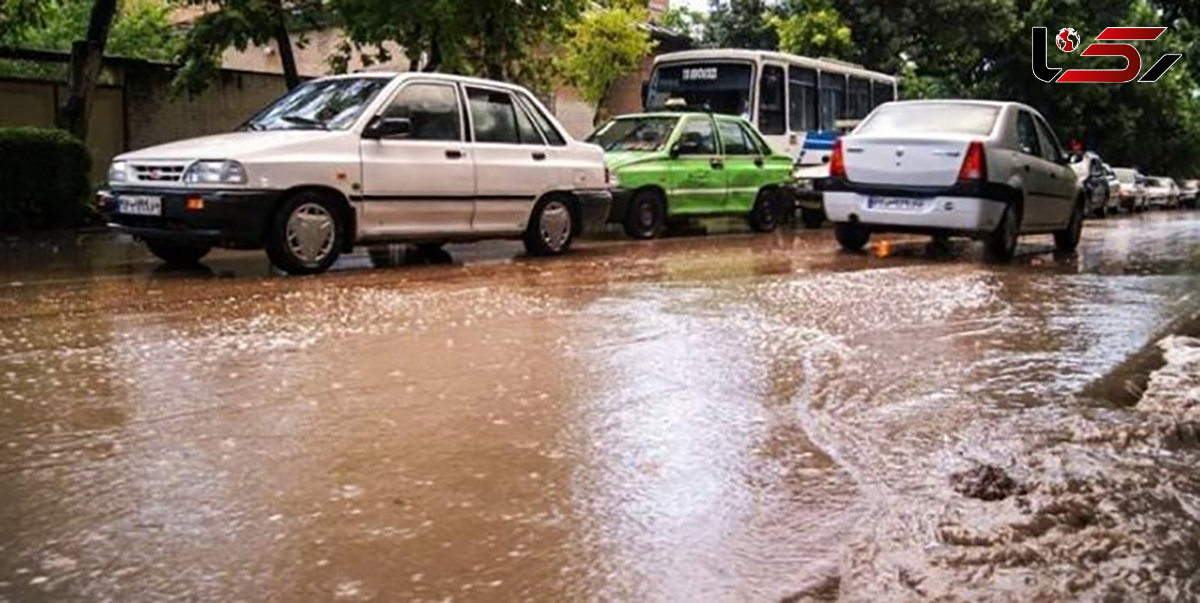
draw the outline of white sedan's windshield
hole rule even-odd
[[[349,128],[379,92],[390,80],[386,78],[371,77],[367,78],[339,78],[314,81],[303,84],[276,101],[244,124],[241,129],[249,130],[312,129],[335,130]]]
[[[854,135],[871,135],[937,133],[957,133],[983,136],[990,134],[1000,109],[992,106],[957,103],[914,103],[884,105],[877,109],[854,131]]]

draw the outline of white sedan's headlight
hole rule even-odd
[[[245,184],[247,180],[246,170],[242,164],[236,161],[228,160],[202,160],[194,163],[190,166],[184,176],[184,181],[189,183],[210,184]]]
[[[125,182],[128,178],[128,164],[124,161],[114,161],[110,166],[108,173],[108,182]]]

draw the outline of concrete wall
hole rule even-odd
[[[128,115],[129,149],[136,149],[190,137],[230,131],[288,90],[281,75],[239,72],[225,70],[200,94],[193,96],[173,94],[170,89],[171,73],[166,69],[155,65],[144,68],[130,68],[125,70],[125,86]]]
[[[93,160],[92,179],[96,182],[102,181],[112,158],[122,152],[195,136],[229,131],[287,91],[282,76],[224,70],[204,92],[193,97],[173,93],[170,86],[172,75],[166,66],[140,62],[116,62],[105,67],[112,70],[119,85],[99,86],[90,117],[88,144]],[[53,128],[57,104],[65,94],[65,87],[61,82],[0,78],[0,126],[25,125]]]
[[[0,79],[0,126],[36,126],[50,128],[54,127],[57,99],[66,93],[65,86],[52,82],[30,80]],[[123,93],[119,87],[103,86],[98,89],[92,108],[89,124],[89,149],[93,158],[92,179],[97,182],[104,178],[108,164],[114,156],[125,149],[125,132],[123,114]]]

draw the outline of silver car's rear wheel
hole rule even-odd
[[[1010,261],[1015,254],[1019,233],[1019,225],[1018,212],[1015,206],[1010,205],[1005,211],[997,228],[987,239],[985,245],[985,255],[990,261],[1005,262]]]

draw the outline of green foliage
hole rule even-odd
[[[706,21],[706,14],[690,10],[685,7],[675,7],[669,9],[661,14],[657,21],[658,25],[679,35],[689,36],[697,39],[702,38]]]
[[[43,0],[0,0],[0,40],[7,39],[13,33],[31,27],[37,27],[41,22],[43,17],[45,5]]]
[[[189,4],[216,8],[206,12],[195,20],[181,44],[177,59],[181,66],[174,82],[176,89],[193,93],[198,92],[208,85],[220,65],[223,52],[230,47],[242,51],[252,45],[259,46],[275,43],[283,25],[285,36],[288,31],[303,31],[309,28],[328,24],[329,13],[323,0],[292,0],[285,4],[280,0],[187,0]]]
[[[86,214],[88,196],[90,192],[89,173],[91,162],[87,149],[81,142],[60,130],[25,127],[12,128],[0,128],[0,155],[6,159],[0,163],[0,182],[5,182],[5,194],[0,197],[0,230],[10,232],[25,230],[60,228],[79,225]]]
[[[52,50],[69,51],[73,41],[84,39],[93,2],[89,0],[44,0],[37,2],[36,13],[28,14],[28,9],[21,0],[4,0],[3,10],[0,14],[0,21],[19,20],[20,24],[10,28],[0,26],[0,45]],[[161,0],[126,0],[121,3],[120,10],[113,23],[106,46],[105,54],[153,60],[171,60],[176,48],[177,37],[171,24],[169,6]],[[27,14],[9,13],[11,3],[13,10],[25,9]]]
[[[336,13],[350,39],[340,56],[331,58],[335,68],[345,69],[350,50],[365,51],[368,58],[388,59],[387,44],[393,43],[404,49],[412,69],[448,72],[516,81],[537,89],[544,89],[553,74],[552,62],[545,51],[558,43],[569,22],[579,15],[586,3],[582,0],[496,0],[473,2],[450,0],[330,0],[327,7]]]
[[[648,12],[642,7],[629,8],[614,7],[597,9],[586,12],[579,20],[568,27],[570,36],[565,45],[561,66],[564,77],[579,91],[584,100],[597,105],[603,101],[612,83],[622,76],[638,71],[642,60],[655,48],[648,32],[640,26],[648,19]]]
[[[826,2],[819,0],[805,0],[800,7],[789,16],[774,14],[767,16],[767,22],[776,32],[779,42],[778,48],[782,51],[806,56],[852,59],[855,51],[850,29],[845,22],[839,12]]]
[[[773,11],[778,9],[764,0],[711,0],[711,10],[704,28],[703,45],[711,47],[726,48],[777,49],[778,39],[774,28],[769,25],[768,20]]]

